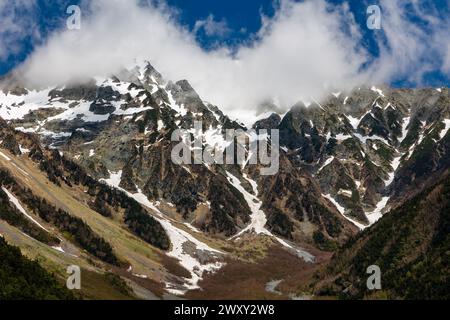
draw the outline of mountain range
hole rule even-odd
[[[448,207],[450,148],[450,92],[448,88],[399,89],[382,86],[359,87],[349,92],[333,92],[321,100],[300,101],[283,114],[272,111],[257,116],[251,127],[229,117],[217,106],[203,100],[187,80],[168,81],[148,62],[140,62],[110,77],[98,77],[81,84],[63,85],[45,89],[27,88],[14,71],[0,80],[0,233],[9,245],[19,247],[25,259],[35,260],[63,286],[68,265],[79,265],[82,270],[83,287],[74,297],[86,299],[171,299],[180,298],[217,299],[268,299],[334,297],[354,299],[367,298],[448,298],[449,235]],[[279,169],[274,175],[260,175],[261,164],[175,164],[170,157],[176,143],[170,138],[176,129],[192,130],[196,121],[202,122],[202,149],[226,147],[226,129],[244,130],[250,140],[250,130],[279,130]],[[366,267],[377,264],[382,270],[383,289],[375,292],[365,288]],[[70,295],[59,287],[56,296]],[[11,290],[9,298],[14,298],[17,291]]]

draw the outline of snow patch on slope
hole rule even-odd
[[[340,133],[336,135],[335,138],[338,142],[344,141],[348,139],[352,138],[352,136],[348,134],[344,134]]]
[[[385,97],[385,95],[384,95],[382,90],[377,88],[374,86],[373,87],[372,85],[371,90],[379,94],[380,96]]]
[[[10,120],[21,119],[30,112],[44,107],[48,104],[49,100],[48,95],[51,89],[46,89],[39,91],[30,91],[25,95],[20,96],[9,93],[5,93],[0,90],[0,117],[6,120]]]
[[[369,221],[369,226],[374,224],[375,223],[383,216],[382,212],[385,208],[388,201],[389,201],[390,197],[383,197],[377,204],[375,209],[374,210],[370,212],[366,212],[366,215]]]
[[[327,159],[323,165],[318,169],[317,173],[319,173],[335,159],[334,155],[333,157],[332,155],[331,157]]]
[[[52,246],[53,249],[57,251],[62,253],[66,253],[61,246]]]
[[[16,208],[26,217],[35,224],[42,229],[46,231],[49,231],[44,227],[31,216],[27,213],[20,203],[18,199],[4,187],[2,187],[2,189],[7,195],[11,203],[13,203]]]
[[[331,201],[335,205],[338,210],[347,220],[351,222],[361,230],[361,231],[371,226],[379,220],[383,216],[382,212],[386,207],[388,201],[389,201],[390,197],[384,197],[377,203],[376,207],[373,211],[369,212],[364,212],[370,224],[365,225],[357,221],[346,216],[345,213],[346,209],[341,205],[329,194],[323,194],[323,196]]]
[[[380,141],[389,146],[390,146],[390,143],[385,139],[376,135],[366,136],[362,136],[362,135],[358,133],[354,133],[354,136],[359,139],[361,143],[366,144],[368,140],[376,140]]]
[[[450,128],[450,119],[444,119],[443,121],[445,126],[441,131],[439,135],[441,140],[442,139],[443,139],[447,133]]]
[[[169,283],[166,284],[167,291],[176,295],[184,295],[187,291],[200,288],[197,283],[202,279],[203,272],[214,272],[222,267],[223,263],[218,262],[202,264],[197,258],[184,251],[184,246],[190,243],[194,245],[197,251],[204,251],[216,256],[223,253],[212,248],[197,239],[187,232],[174,226],[174,224],[151,202],[148,199],[139,188],[137,193],[133,194],[119,187],[122,175],[122,171],[114,173],[110,171],[110,178],[101,180],[110,185],[125,192],[128,196],[134,199],[141,204],[149,208],[158,215],[153,217],[161,224],[169,236],[172,246],[171,251],[166,254],[178,260],[182,266],[190,272],[192,278],[186,280],[183,288]]]
[[[10,158],[2,152],[0,150],[0,156],[1,156],[7,161],[11,161],[11,158]]]
[[[395,177],[395,173],[398,168],[400,164],[400,161],[403,155],[403,154],[399,156],[394,158],[391,164],[393,171],[392,171],[388,174],[388,178],[389,179],[385,180],[385,186],[387,187],[391,185]]]
[[[401,143],[406,137],[408,132],[407,128],[409,125],[411,118],[412,117],[407,117],[403,119],[402,128],[402,136],[397,140]]]
[[[230,239],[236,238],[246,232],[253,232],[257,234],[264,234],[268,236],[273,237],[283,246],[295,251],[297,255],[305,261],[312,263],[315,261],[315,257],[311,254],[302,249],[295,247],[284,240],[275,236],[268,230],[265,227],[267,220],[265,213],[261,210],[262,202],[257,197],[258,192],[257,183],[244,174],[243,176],[251,185],[255,195],[250,193],[242,187],[241,183],[237,177],[226,171],[227,176],[229,181],[243,196],[252,212],[250,224]]]
[[[19,143],[19,149],[22,154],[26,154],[30,152],[30,151],[29,149],[25,148],[21,145]]]
[[[255,232],[257,234],[265,234],[272,237],[272,233],[265,228],[267,221],[265,213],[261,210],[262,202],[255,196],[246,191],[242,186],[238,178],[233,175],[227,171],[227,176],[229,181],[244,197],[249,207],[252,212],[251,221],[249,225],[233,237],[237,237],[246,232],[251,231]],[[257,194],[257,186],[256,182],[248,178],[244,177],[250,183],[255,194]]]
[[[352,223],[361,230],[365,229],[367,226],[345,215],[345,213],[346,209],[341,205],[329,194],[323,194],[323,196],[332,202],[338,210],[341,215],[346,219]]]
[[[354,130],[357,130],[359,125],[361,121],[364,116],[360,118],[359,119],[354,117],[350,115],[348,115],[346,116],[348,120],[352,126]]]

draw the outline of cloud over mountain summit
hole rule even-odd
[[[435,12],[429,9],[421,14],[427,21],[426,25],[413,24],[406,15],[412,10],[423,11],[422,1],[413,1],[413,6],[408,5],[408,1],[381,1],[382,15],[382,30],[374,30],[379,51],[378,57],[371,55],[363,44],[363,32],[347,2],[332,4],[323,0],[298,2],[287,0],[278,2],[276,14],[270,18],[262,16],[262,27],[252,39],[233,49],[223,45],[211,50],[204,50],[196,40],[196,33],[201,27],[207,32],[225,32],[228,27],[224,20],[218,22],[212,17],[198,22],[192,30],[178,22],[176,11],[163,3],[142,5],[138,0],[94,0],[83,3],[81,30],[60,29],[56,31],[42,44],[38,46],[21,67],[25,78],[29,84],[43,86],[83,80],[91,77],[110,75],[131,64],[136,59],[147,59],[170,80],[188,79],[201,96],[231,112],[244,109],[252,109],[264,101],[272,101],[285,108],[300,100],[320,99],[323,94],[332,90],[344,90],[366,83],[390,82],[405,74],[418,84],[427,72],[434,69],[449,71],[448,23]]]

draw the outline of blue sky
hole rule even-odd
[[[261,25],[261,13],[270,17],[274,14],[276,4],[271,0],[256,0],[240,1],[236,0],[224,1],[193,0],[194,1],[170,0],[168,4],[180,9],[180,22],[194,28],[196,22],[212,14],[217,21],[225,20],[231,31],[224,37],[207,36],[203,33],[199,33],[198,40],[204,47],[209,48],[217,42],[224,42],[232,46],[249,39],[249,37],[260,29]]]
[[[232,47],[251,40],[254,35],[261,27],[261,13],[271,18],[276,10],[277,2],[273,0],[220,0],[167,0],[168,5],[177,9],[179,22],[193,29],[197,21],[212,15],[216,21],[225,21],[229,31],[224,35],[217,36],[213,35],[207,35],[201,31],[197,33],[197,40],[205,50],[209,50],[219,45],[226,45]],[[19,51],[5,59],[0,59],[0,75],[6,73],[26,59],[33,50],[36,43],[42,43],[54,31],[64,26],[66,16],[65,11],[68,6],[74,4],[80,4],[81,0],[61,0],[55,1],[37,0],[37,9],[31,14],[18,9],[21,19],[30,19],[33,23],[32,28],[39,30],[40,38],[24,37],[21,41],[21,46]],[[353,13],[364,34],[362,45],[376,58],[378,51],[378,47],[374,41],[375,31],[364,28],[366,21],[366,9],[368,4],[378,4],[378,1],[364,1],[357,0],[348,2]],[[449,78],[437,70],[427,74],[424,85],[448,85]],[[432,0],[428,4],[438,6],[440,14],[450,19],[448,0]],[[414,86],[415,82],[406,78],[395,81],[391,84],[403,86]],[[416,15],[410,15],[411,22],[421,23],[421,17]],[[341,4],[343,0],[333,0],[329,3]]]
[[[261,14],[270,17],[274,15],[277,5],[277,0],[167,0],[168,5],[177,10],[179,22],[193,30],[196,22],[211,15],[218,21],[225,21],[230,31],[224,36],[209,36],[202,32],[198,33],[197,40],[205,50],[209,50],[219,45],[225,44],[232,47],[251,40],[254,35],[261,27]],[[24,60],[33,50],[36,43],[42,43],[54,31],[64,27],[66,15],[65,10],[70,5],[80,5],[82,0],[59,0],[53,1],[37,0],[37,9],[31,13],[17,9],[20,19],[29,19],[34,22],[32,27],[37,29],[42,36],[38,39],[27,37],[22,38],[20,51],[7,59],[0,59],[0,75],[6,73]],[[366,6],[363,1],[348,1],[358,21],[363,26],[366,22],[365,12]],[[377,54],[377,46],[371,41],[372,35],[368,33],[364,44],[373,54]],[[334,0],[330,3],[342,3],[342,0]],[[376,4],[376,0],[370,2]]]
[[[270,89],[274,91],[273,96],[283,102],[290,103],[299,97],[291,97],[291,91],[303,96],[324,83],[354,85],[361,81],[371,80],[402,87],[433,86],[448,86],[450,82],[450,0],[346,0],[316,0],[312,1],[288,0],[64,0],[48,1],[44,0],[0,0],[0,75],[5,74],[25,61],[29,62],[31,78],[61,79],[61,73],[91,76],[88,71],[103,72],[118,61],[110,61],[118,53],[129,54],[130,41],[149,43],[135,47],[136,52],[146,52],[148,59],[172,78],[187,77],[205,95],[211,92],[211,100],[230,105],[242,100],[244,94],[258,96]],[[65,30],[66,8],[73,3],[82,7],[82,30],[75,35]],[[370,30],[366,27],[367,7],[374,4],[379,5],[382,13],[382,30]],[[73,36],[83,45],[72,48]],[[169,9],[154,5],[154,1],[166,3]],[[236,70],[228,71],[236,67],[235,58],[243,65]],[[224,76],[210,75],[213,68]],[[225,93],[213,92],[212,84]],[[235,93],[245,86],[250,86],[245,92]],[[263,19],[268,27],[261,31]],[[158,29],[159,35],[151,33]],[[260,61],[260,65],[255,65],[254,61]],[[149,31],[142,32],[147,26]],[[229,95],[236,95],[230,100]]]
[[[225,20],[230,29],[230,33],[223,37],[211,36],[207,36],[203,33],[199,32],[197,39],[202,46],[207,50],[212,48],[219,43],[225,43],[232,46],[248,40],[261,26],[260,12],[272,17],[274,13],[274,4],[272,0],[248,0],[244,1],[234,0],[225,0],[221,1],[209,0],[170,0],[166,2],[172,7],[177,9],[178,17],[180,23],[187,26],[192,29],[197,21],[205,18],[212,14],[216,20]],[[30,14],[19,9],[19,14],[22,19],[30,19],[35,21],[35,26],[42,35],[42,38],[37,40],[30,37],[26,37],[22,40],[20,52],[8,58],[0,60],[0,75],[6,73],[24,60],[33,50],[35,44],[43,42],[50,35],[52,31],[58,30],[64,26],[66,16],[65,12],[67,7],[74,4],[80,5],[81,0],[61,0],[55,1],[37,0],[39,9]]]
[[[169,0],[168,3],[180,10],[180,21],[193,29],[196,21],[205,17],[211,14],[218,20],[225,19],[232,32],[223,37],[209,37],[200,33],[197,39],[202,45],[206,49],[213,47],[218,43],[225,43],[231,46],[247,41],[251,38],[254,33],[258,31],[261,26],[260,13],[270,17],[274,15],[276,4],[273,0],[250,0],[246,1],[234,0],[221,1],[203,0]],[[367,17],[366,10],[368,5],[380,5],[379,1],[355,0],[351,1],[337,0],[327,1],[334,4],[340,4],[347,2],[356,19],[357,24],[360,26],[363,33],[363,37],[361,45],[365,47],[373,57],[377,57],[379,53],[378,46],[374,40],[377,35],[382,37],[382,31],[374,30],[370,30],[365,27]],[[406,77],[394,81],[389,84],[400,87],[433,86],[449,85],[450,81],[449,76],[444,74],[438,70],[433,70],[425,75],[424,82],[418,83]],[[435,7],[439,8],[438,14],[444,19],[450,20],[449,1],[445,0],[431,0],[423,2],[425,8]],[[414,14],[412,10],[408,10],[411,23],[415,23],[425,28],[426,24],[419,15]]]

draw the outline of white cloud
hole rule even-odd
[[[381,0],[380,5],[382,8],[382,29],[385,40],[379,38],[379,44],[381,53],[379,58],[374,64],[371,69],[371,75],[373,80],[380,81],[389,81],[401,79],[409,76],[410,81],[420,84],[425,73],[431,71],[440,70],[445,72],[445,65],[443,65],[447,43],[450,43],[449,22],[438,18],[438,8],[428,1],[418,0],[411,1],[405,0],[399,0],[395,1],[387,0]],[[407,14],[416,16],[426,21],[427,27],[412,22]],[[424,11],[424,4],[427,4],[428,11]]]
[[[257,40],[249,46],[241,46],[233,56],[226,47],[209,52],[203,51],[195,40],[195,35],[177,24],[169,10],[152,7],[145,9],[137,6],[135,2],[118,0],[96,0],[92,2],[90,19],[82,21],[82,30],[64,30],[52,36],[45,45],[37,48],[25,65],[27,81],[37,84],[48,84],[61,83],[71,80],[82,80],[90,76],[111,74],[135,59],[148,59],[169,79],[188,79],[204,98],[229,110],[252,108],[262,101],[271,98],[286,106],[295,103],[299,98],[312,96],[319,97],[324,90],[324,85],[351,87],[359,80],[358,69],[365,60],[365,53],[357,51],[352,37],[343,33],[341,28],[348,11],[343,7],[331,7],[321,0],[295,4],[285,0],[274,19],[266,20]]]
[[[446,52],[445,54],[443,66],[443,70],[449,74],[450,76],[450,42],[447,46]]]
[[[62,30],[54,34],[44,45],[37,48],[24,65],[25,77],[31,84],[42,85],[59,84],[72,80],[82,81],[88,77],[106,75],[116,72],[136,59],[148,59],[167,78],[173,80],[188,79],[201,96],[231,113],[241,115],[246,110],[254,110],[260,102],[271,99],[283,107],[288,107],[300,99],[308,99],[312,96],[318,99],[333,88],[346,89],[368,82],[386,82],[400,74],[407,73],[425,57],[429,46],[442,52],[444,45],[439,45],[437,33],[429,36],[404,17],[404,1],[393,4],[387,0],[382,2],[383,26],[387,42],[381,46],[381,55],[363,72],[360,67],[368,61],[368,54],[360,47],[361,35],[347,4],[332,5],[323,0],[297,2],[282,0],[274,18],[263,17],[263,26],[251,44],[243,45],[232,53],[225,47],[206,52],[196,43],[196,34],[177,23],[176,14],[166,7],[140,7],[137,0],[91,0],[90,15],[83,13],[82,30]],[[220,33],[226,25],[218,26],[212,15],[205,20],[198,23],[196,32],[200,27],[211,34]],[[445,46],[449,43],[448,34],[439,33]],[[427,61],[426,68],[416,68],[419,76],[433,61]]]
[[[32,20],[23,19],[22,15],[30,14],[34,9],[36,5],[36,0],[18,0],[14,1],[4,0],[0,0],[0,60],[7,60],[12,55],[19,52],[24,38],[29,37],[36,37],[38,36],[32,26],[33,25]]]
[[[193,32],[197,33],[202,29],[203,29],[206,35],[210,37],[213,36],[217,36],[222,37],[228,35],[231,31],[225,19],[219,20],[221,21],[216,21],[214,15],[210,14],[206,19],[196,21]]]

